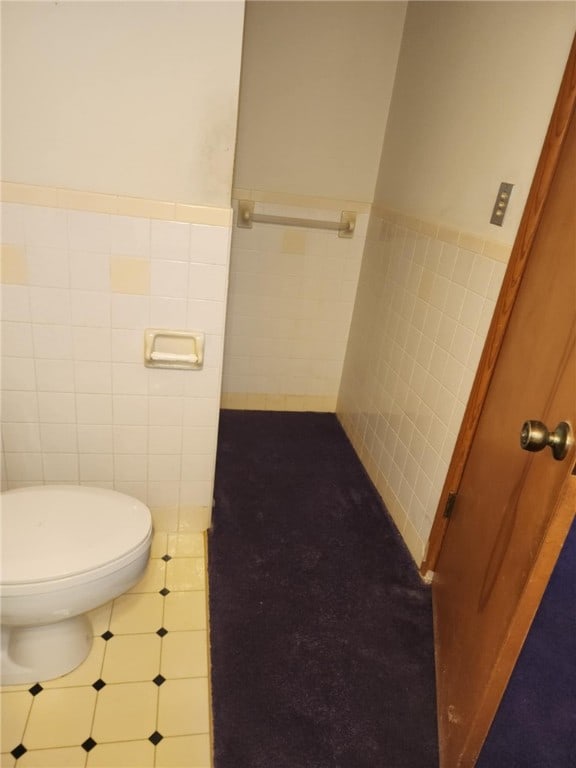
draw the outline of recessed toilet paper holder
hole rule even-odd
[[[203,366],[205,337],[203,332],[160,329],[146,329],[144,335],[144,362],[146,367],[166,368],[186,370],[200,370]]]

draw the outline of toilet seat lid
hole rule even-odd
[[[17,489],[1,494],[1,511],[2,556],[0,562],[2,584],[30,583],[57,580],[99,568],[127,555],[140,546],[151,533],[152,525],[150,510],[139,500],[115,491],[97,488],[53,485]]]

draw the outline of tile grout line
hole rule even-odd
[[[101,689],[96,691],[96,699],[92,715],[92,720],[88,738],[93,738],[93,733],[95,722],[95,718],[98,706],[101,700],[100,695]],[[98,679],[103,680],[103,671],[105,666],[106,658],[109,652],[109,641],[105,641],[104,651],[99,669]],[[110,631],[110,627],[114,608],[116,604],[116,600],[113,600],[112,603],[105,632]],[[121,739],[116,742],[98,742],[97,747],[102,743],[126,743],[134,740],[125,740]],[[89,759],[89,751],[85,751],[84,768],[87,764]],[[78,688],[87,687],[93,687],[93,682],[87,686],[73,686]],[[120,680],[117,684],[119,685],[124,684]],[[106,685],[114,685],[114,683],[106,683]],[[100,635],[96,635],[95,637],[101,637],[102,632]]]
[[[92,715],[92,720],[87,738],[93,738],[92,735],[94,729],[96,712],[100,701],[100,691],[96,690],[96,699]],[[105,643],[104,650],[100,664],[98,679],[102,680],[103,671],[106,657],[108,650],[108,641],[104,641]],[[94,637],[99,637],[110,630],[110,626],[112,615],[114,608],[115,600],[113,600],[110,612],[109,612],[105,631],[99,635]],[[85,750],[84,768],[86,768],[89,757],[89,752]],[[92,686],[93,688],[93,683],[97,681],[93,681]]]
[[[159,732],[160,697],[161,690],[159,685],[156,703],[156,713],[155,728],[156,732]],[[161,674],[165,636],[161,637],[160,648],[159,665],[158,674]],[[162,595],[162,611],[161,626],[165,628],[166,595]],[[162,589],[166,589],[168,570],[168,563],[171,561],[167,561],[166,566],[163,571]],[[166,544],[164,548],[164,556],[169,555],[169,536],[167,533],[166,538]],[[158,752],[158,745],[154,744],[154,766],[157,766]]]
[[[31,715],[33,705],[36,698],[35,696],[32,696],[32,700],[30,704],[24,726],[22,730],[20,741],[19,743],[25,746],[24,741],[26,732]],[[15,765],[17,765],[18,758],[15,758]],[[14,749],[18,745],[15,745]],[[27,691],[29,694],[29,689]]]

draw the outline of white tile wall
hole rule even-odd
[[[2,402],[3,488],[38,483],[67,482],[118,488],[159,509],[211,507],[221,378],[230,235],[230,228],[6,203],[2,204],[2,243],[23,250],[25,281],[2,284]],[[205,367],[202,371],[149,370],[143,366],[143,331],[147,327],[202,329],[207,334]],[[127,258],[139,277],[149,274],[149,292],[141,294],[142,280],[132,292],[119,292],[110,265],[115,256]],[[174,524],[178,514],[168,514],[161,518]],[[129,287],[130,271],[120,275]],[[115,266],[122,272],[124,261],[116,259]]]
[[[473,243],[476,251],[439,238],[442,232],[424,234],[431,227],[400,223],[398,217],[372,214],[338,401],[338,416],[418,562],[423,553],[506,266],[503,261],[492,258],[485,244],[461,233],[451,233],[451,240]]]
[[[310,396],[335,406],[367,227],[368,214],[360,213],[357,217],[357,226],[353,239],[339,238],[335,232],[257,223],[251,229],[233,228],[231,268],[226,333],[223,391],[226,395]],[[339,211],[256,203],[256,210],[270,214],[339,221]],[[214,275],[207,290],[218,289],[218,276]]]

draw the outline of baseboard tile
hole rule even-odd
[[[337,395],[316,396],[288,394],[254,393],[223,393],[221,397],[221,408],[232,410],[253,410],[276,411],[307,412],[324,412],[335,413]]]
[[[150,508],[155,532],[175,533],[179,532],[194,533],[199,533],[207,530],[211,527],[212,517],[212,512],[210,507],[204,506],[183,506],[179,507]]]

